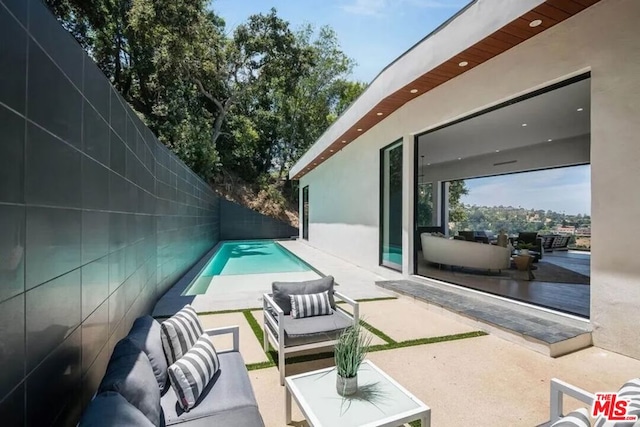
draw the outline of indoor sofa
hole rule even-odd
[[[436,236],[426,233],[421,234],[422,251],[424,260],[433,263],[487,270],[497,270],[508,269],[510,265],[511,248],[507,248],[495,245],[483,244],[467,241]]]
[[[128,335],[116,345],[96,396],[87,408],[80,422],[80,426],[167,426],[176,425],[194,427],[215,425],[241,427],[264,426],[243,359],[239,352],[239,330],[237,326],[204,331],[210,336],[226,334],[233,334],[233,349],[217,351],[220,366],[219,370],[203,391],[195,406],[186,413],[178,403],[178,398],[169,383],[167,362],[162,345],[160,324],[150,316],[144,316],[135,321]]]

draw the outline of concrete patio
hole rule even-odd
[[[640,361],[593,347],[558,358],[551,358],[492,335],[371,352],[368,358],[432,408],[432,426],[535,426],[545,423],[549,417],[549,380],[555,376],[590,391],[615,391],[625,380],[639,376]],[[397,342],[422,338],[432,338],[473,331],[472,327],[452,317],[439,314],[423,303],[404,298],[361,303],[361,309],[368,323]],[[284,411],[284,388],[280,386],[277,367],[268,367],[249,371],[249,373],[265,423],[268,427],[285,426]],[[247,364],[268,361],[243,313],[206,315],[202,320],[206,327],[235,323],[241,326],[241,351]],[[287,376],[333,365],[333,360],[329,358],[287,365]],[[294,404],[293,425],[306,425],[301,414]],[[567,410],[580,406],[579,402],[568,399],[564,403]],[[252,312],[257,321],[261,322],[260,312]],[[377,343],[386,342],[378,338]]]

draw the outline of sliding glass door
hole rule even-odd
[[[402,140],[386,147],[381,150],[381,170],[380,181],[381,185],[380,196],[380,264],[398,270],[402,270],[402,180],[403,176],[402,172]]]

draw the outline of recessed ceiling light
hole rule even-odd
[[[342,142],[343,144],[347,142],[346,140],[342,140]]]
[[[427,163],[427,166],[430,166],[431,164],[432,163]]]
[[[324,157],[319,158],[322,160],[324,160]]]
[[[412,89],[411,88],[410,93],[414,94],[418,92],[418,89]]]
[[[362,128],[358,128],[357,130],[358,132],[362,132],[363,129]]]
[[[314,166],[318,164],[317,163],[313,163]]]
[[[584,110],[581,106],[580,108],[577,109],[578,112],[580,112]]]
[[[333,153],[335,151],[333,149],[329,151]]]
[[[462,61],[457,64],[461,67],[466,67],[468,64],[468,62],[466,61]]]
[[[551,142],[553,141],[553,139],[549,139],[546,141]]]
[[[542,20],[538,19],[534,20],[529,23],[529,26],[533,28],[537,27],[542,24]]]
[[[463,158],[459,157],[456,159],[460,160]]]
[[[526,127],[527,125],[527,123],[523,123],[522,126],[522,127]]]
[[[501,152],[500,151],[499,149],[494,151],[497,153]]]
[[[378,112],[377,115],[377,116],[381,116],[384,114],[382,112]]]

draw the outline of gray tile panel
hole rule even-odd
[[[24,155],[25,123],[24,119],[8,109],[0,106],[0,123],[2,123],[2,137],[0,141],[0,202],[24,203]],[[3,91],[0,87],[0,95]]]
[[[80,93],[68,78],[31,39],[29,45],[28,90],[27,94],[28,112],[28,118],[68,143],[81,149],[82,101],[82,97]]]
[[[2,335],[2,351],[0,351],[0,362],[4,368],[0,372],[0,395],[5,396],[23,380],[25,373],[25,355],[24,342],[25,338],[24,321],[24,294],[21,294],[0,304],[0,321],[3,326]]]
[[[99,383],[114,344],[127,333],[135,317],[150,312],[158,297],[169,288],[220,239],[220,202],[208,185],[183,165],[145,126],[97,68],[39,0],[0,0],[0,62],[13,64],[0,73],[0,128],[4,129],[0,154],[0,324],[7,325],[0,333],[0,362],[4,368],[0,374],[0,418],[12,425],[74,425]],[[262,223],[252,211],[248,213],[256,224]],[[29,16],[31,33],[26,32]]]
[[[15,110],[21,114],[24,114],[26,103],[25,95],[26,87],[27,52],[27,34],[19,23],[6,8],[0,6],[0,40],[4,40],[0,45],[0,64],[11,64],[11,66],[3,66],[0,76],[0,102]],[[18,4],[23,0],[14,0],[8,3],[9,9],[17,15],[26,17],[26,11]]]
[[[25,290],[24,274],[25,223],[25,207],[20,205],[0,205],[0,243],[0,302],[6,300],[24,292]]]
[[[31,371],[37,366],[53,351],[58,347],[81,322],[81,271],[77,269],[31,290],[26,293],[25,311],[26,323],[26,348],[27,370]]]
[[[27,130],[25,196],[27,204],[36,205],[56,206],[80,208],[82,203],[81,182],[78,178],[81,170],[81,153],[74,148],[33,124],[29,124]]]

